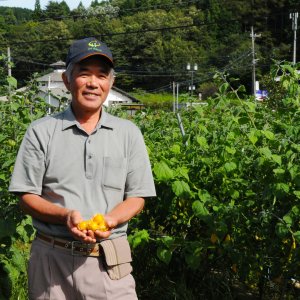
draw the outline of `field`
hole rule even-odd
[[[300,295],[298,287],[300,279],[299,257],[300,232],[299,228],[300,216],[300,98],[299,75],[290,64],[275,65],[270,76],[268,101],[258,103],[253,97],[246,94],[243,86],[233,89],[225,76],[217,76],[219,89],[217,94],[207,100],[207,105],[186,108],[179,111],[184,131],[180,130],[177,113],[160,109],[145,109],[130,117],[140,128],[145,138],[151,161],[158,197],[148,200],[144,212],[130,222],[130,240],[134,256],[134,273],[140,299],[248,299],[298,299]],[[33,235],[31,220],[20,214],[16,198],[8,193],[7,189],[17,151],[28,124],[46,113],[47,107],[42,100],[34,99],[36,86],[33,82],[28,92],[13,95],[9,101],[0,103],[1,140],[0,157],[1,170],[0,177],[1,216],[0,223],[0,299],[26,299],[26,266],[29,248]],[[281,72],[281,82],[273,80]],[[116,114],[128,117],[124,112],[117,110]],[[10,80],[10,89],[15,85],[14,81]]]

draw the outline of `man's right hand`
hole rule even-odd
[[[66,221],[66,225],[69,230],[74,238],[83,242],[88,243],[96,243],[96,240],[93,233],[89,230],[82,230],[82,231],[77,228],[77,226],[83,219],[79,211],[74,210],[70,210],[67,214]]]

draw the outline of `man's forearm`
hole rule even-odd
[[[117,224],[121,224],[126,222],[136,215],[141,212],[144,206],[145,202],[144,198],[139,198],[135,197],[137,198],[130,198],[126,199],[121,203],[119,204],[106,215],[108,216],[116,220],[117,220]]]
[[[20,201],[20,206],[24,213],[28,214],[33,217],[42,221],[50,223],[62,224],[66,224],[68,214],[70,210],[51,203],[40,196],[33,194],[27,193],[19,195]]]

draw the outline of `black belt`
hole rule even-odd
[[[57,247],[63,249],[70,250],[72,255],[77,256],[93,256],[98,257],[102,255],[102,249],[99,243],[85,243],[78,241],[71,241],[58,238],[39,233],[37,233],[36,238],[48,243],[52,245],[53,247]]]

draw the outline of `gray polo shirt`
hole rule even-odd
[[[84,219],[90,219],[94,214],[99,213],[105,214],[111,210],[119,203],[129,197],[151,197],[156,195],[149,159],[141,132],[132,122],[115,117],[102,110],[101,118],[94,131],[89,135],[84,131],[74,116],[70,106],[66,111],[53,116],[47,116],[32,123],[27,130],[18,153],[9,189],[12,192],[31,193],[39,195],[56,205],[80,211]],[[66,227],[62,225],[52,224],[33,219],[33,224],[37,230],[46,234],[62,237],[71,237]],[[127,223],[119,226],[112,233],[112,238],[126,234]]]

